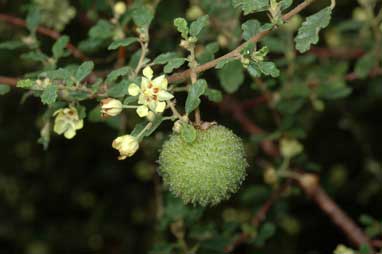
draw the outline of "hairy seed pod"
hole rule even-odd
[[[163,146],[159,160],[159,172],[163,178],[164,183],[170,190],[174,194],[182,199],[186,203],[199,204],[203,206],[211,205],[215,205],[224,200],[229,198],[231,194],[236,192],[245,178],[247,163],[244,148],[241,139],[230,130],[222,126],[216,125],[206,130],[197,130],[197,137],[195,141],[187,144],[179,134],[173,134],[170,138]]]

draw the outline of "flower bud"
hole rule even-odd
[[[122,104],[119,100],[111,98],[109,98],[101,100],[101,115],[103,118],[115,116],[119,114],[120,114],[123,109],[123,105]]]
[[[270,185],[274,185],[277,184],[278,180],[278,178],[276,170],[272,167],[268,167],[265,171],[263,175],[264,182]]]
[[[294,139],[283,138],[280,143],[280,148],[282,156],[286,158],[291,158],[296,156],[302,152],[304,148],[303,149],[303,145],[296,140]]]
[[[114,5],[113,10],[116,16],[120,16],[125,13],[127,8],[125,3],[121,1],[118,2]]]
[[[139,148],[139,144],[137,138],[133,136],[129,135],[125,135],[123,136],[118,137],[113,141],[112,146],[113,148],[119,151],[120,155],[118,158],[119,160],[123,160],[135,154],[135,153]]]
[[[186,14],[187,18],[191,20],[195,20],[201,16],[203,15],[203,11],[200,7],[196,5],[192,5],[187,11]]]
[[[218,43],[220,46],[220,47],[224,48],[228,46],[229,44],[229,40],[225,35],[221,34],[220,34],[217,39]]]
[[[172,130],[176,133],[180,133],[181,128],[182,126],[182,122],[181,120],[177,120],[174,124]]]

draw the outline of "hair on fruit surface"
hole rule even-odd
[[[192,143],[188,143],[178,134],[173,134],[164,144],[159,159],[159,172],[163,178],[164,183],[172,193],[181,198],[185,203],[198,204],[202,206],[215,205],[222,201],[227,199],[238,190],[246,175],[247,162],[245,158],[245,152],[242,140],[231,131],[225,127],[218,125],[214,125],[205,130],[197,129],[197,137]]]

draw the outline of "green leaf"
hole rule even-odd
[[[32,51],[21,55],[21,58],[27,60],[32,61],[41,62],[43,63],[48,61],[49,57],[43,53],[39,51]]]
[[[80,82],[88,76],[92,71],[94,67],[94,63],[91,61],[87,61],[83,63],[82,63],[77,70],[75,76],[75,78],[78,83]]]
[[[169,254],[173,253],[173,248],[174,250],[175,246],[171,244],[161,243],[157,243],[159,244],[155,244],[152,249],[147,253],[150,254]]]
[[[199,80],[198,80],[193,84],[192,84],[187,97],[185,105],[185,109],[186,113],[190,113],[196,109],[199,105],[201,101],[199,97],[203,95],[206,91],[207,87],[207,83],[205,80],[201,79]]]
[[[123,102],[123,104],[130,104],[138,101],[139,96],[128,96]]]
[[[190,31],[189,31],[191,36],[197,37],[204,27],[208,25],[209,19],[208,15],[204,15],[204,16],[199,17],[196,21],[192,22],[190,26]]]
[[[266,240],[267,240],[272,237],[275,233],[276,232],[276,228],[274,224],[272,223],[265,223],[260,229],[256,238],[255,239],[255,244],[259,246],[263,246]]]
[[[182,37],[187,40],[189,31],[187,21],[183,18],[177,18],[174,20],[174,24],[178,31],[179,32],[180,32]]]
[[[301,27],[299,28],[298,33],[295,39],[296,47],[297,50],[302,53],[310,49],[311,44],[316,44],[319,40],[319,31],[324,28],[328,26],[330,22],[332,11],[330,7],[327,7],[316,13],[306,18]]]
[[[215,67],[216,69],[220,69],[224,67],[226,64],[237,60],[234,58],[226,58],[228,59],[224,59],[218,62],[218,63]]]
[[[373,217],[370,216],[365,214],[362,214],[360,217],[360,222],[365,226],[369,226],[375,223],[375,219],[374,221]]]
[[[274,78],[278,77],[280,74],[280,72],[276,65],[272,62],[268,62],[264,61],[265,62],[258,62],[257,65],[259,69],[263,74],[268,76],[269,75],[273,77]]]
[[[72,85],[73,81],[71,79],[71,72],[68,70],[63,68],[59,68],[59,69],[47,71],[40,74],[43,76],[45,76],[52,80],[64,80],[67,84]]]
[[[90,95],[89,92],[85,91],[81,91],[75,90],[73,91],[68,91],[68,97],[72,100],[76,101],[80,101],[88,99]]]
[[[20,88],[24,88],[26,89],[30,88],[34,85],[34,81],[33,81],[29,79],[22,79],[24,80],[19,80],[17,83],[16,87]]]
[[[233,5],[235,8],[240,7],[244,13],[244,15],[245,15],[256,12],[264,11],[268,9],[269,7],[269,0],[232,0]]]
[[[244,23],[243,23],[241,27],[243,31],[243,33],[242,37],[246,40],[248,40],[257,34],[261,31],[261,25],[259,21],[255,20],[249,20]]]
[[[218,103],[222,101],[223,97],[222,92],[216,89],[214,89],[208,88],[205,93],[205,97],[206,95],[208,99],[213,102]]]
[[[138,38],[134,37],[128,37],[130,38],[120,39],[113,42],[113,43],[109,45],[108,50],[114,50],[119,48],[120,47],[127,47],[135,42],[139,41],[138,40]]]
[[[8,93],[9,91],[10,93],[10,87],[6,85],[0,84],[0,95],[4,95]]]
[[[191,143],[195,141],[197,134],[196,130],[195,129],[192,125],[185,123],[183,123],[180,132],[180,134],[183,140],[187,143]]]
[[[359,253],[360,254],[369,254],[374,253],[367,244],[363,244],[360,246]]]
[[[137,66],[141,56],[141,49],[140,49],[136,51],[131,57],[128,64],[131,68],[136,68],[136,66]],[[146,65],[149,61],[149,59],[145,57],[144,62],[143,60],[143,65]]]
[[[174,69],[178,68],[184,64],[185,60],[185,58],[176,58],[169,60],[167,64],[165,65],[164,70],[165,73],[171,73]]]
[[[162,116],[163,115],[157,114],[152,122],[151,122],[152,124],[150,128],[146,130],[145,135],[147,137],[149,136],[156,131],[163,121],[164,120]]]
[[[66,46],[69,42],[69,37],[65,35],[63,36],[61,36],[54,44],[52,48],[53,57],[56,59],[58,59],[64,56],[65,56],[65,48]]]
[[[358,60],[356,63],[354,71],[358,78],[366,78],[369,74],[376,64],[376,56],[374,52],[369,52],[371,53],[366,54],[359,59]]]
[[[153,61],[153,64],[165,64],[169,61],[175,58],[177,58],[177,54],[173,52],[169,52],[161,54],[160,55],[156,57]]]
[[[284,114],[296,114],[304,105],[306,101],[306,99],[304,98],[292,98],[290,99],[283,99],[278,102],[276,106],[277,110]]]
[[[280,10],[283,11],[288,8],[293,4],[293,0],[283,0],[278,3],[279,5]]]
[[[128,94],[129,81],[125,80],[122,80],[122,81],[110,87],[107,92],[108,96],[112,97],[117,98],[123,97]]]
[[[6,49],[11,50],[19,48],[25,46],[21,41],[15,40],[13,41],[9,41],[1,42],[0,45],[0,49]]]
[[[244,77],[243,68],[241,62],[236,60],[228,63],[224,65],[224,67],[218,71],[218,77],[222,86],[226,92],[231,93],[237,91],[243,82],[244,81]]]
[[[50,105],[54,103],[56,101],[57,97],[57,86],[52,84],[51,84],[44,90],[41,96],[41,100],[43,104],[47,104]]]
[[[130,66],[127,66],[114,70],[110,73],[108,75],[105,82],[110,83],[118,79],[119,77],[127,75],[128,73],[132,71],[132,68]]]
[[[300,97],[305,98],[309,97],[311,91],[307,85],[303,83],[294,83],[289,86],[284,87],[282,90],[280,94],[281,94],[282,98],[295,98]]]
[[[134,9],[132,13],[133,20],[135,24],[139,27],[148,27],[153,19],[154,18],[153,14],[148,8],[143,5],[140,5],[140,6]]]
[[[39,9],[35,8],[33,8],[29,10],[26,20],[26,25],[30,32],[33,34],[35,33],[38,26],[40,22],[40,13]]]
[[[103,40],[108,39],[113,37],[114,33],[114,25],[109,22],[110,21],[104,20],[99,20],[96,25],[92,27],[89,31],[89,37],[93,38],[94,39],[101,39]]]
[[[197,57],[198,62],[201,64],[205,63],[214,59],[215,57],[215,53],[217,53],[219,49],[219,45],[217,42],[213,42],[206,45],[203,52],[199,55]]]
[[[351,94],[352,90],[351,88],[346,86],[347,85],[343,82],[333,82],[326,84],[322,84],[317,88],[316,92],[318,97],[322,99],[332,100],[346,97]]]

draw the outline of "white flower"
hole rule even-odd
[[[112,146],[113,148],[119,151],[120,155],[118,158],[119,160],[123,160],[135,154],[135,153],[139,148],[139,144],[137,138],[133,136],[129,135],[125,135],[123,136],[118,137],[113,141]]]
[[[137,108],[137,114],[141,117],[145,117],[149,114],[149,110],[155,113],[160,113],[164,111],[166,107],[166,101],[172,99],[174,96],[167,91],[168,82],[164,75],[162,75],[153,79],[153,71],[148,65],[143,71],[143,75],[140,88],[137,84],[131,84],[128,89],[129,94],[133,96],[139,96],[138,103],[142,105]]]
[[[101,108],[101,116],[105,118],[108,117],[116,116],[116,115],[120,114],[123,109],[123,105],[122,102],[116,99],[111,98],[108,98],[101,100],[101,104],[100,102]]]
[[[65,138],[70,139],[72,139],[76,134],[76,130],[82,129],[83,127],[83,120],[79,118],[78,112],[77,112],[76,108],[70,106],[69,108],[65,108],[57,110],[53,115],[56,116],[54,126],[54,132],[55,132],[60,135],[64,134]]]

